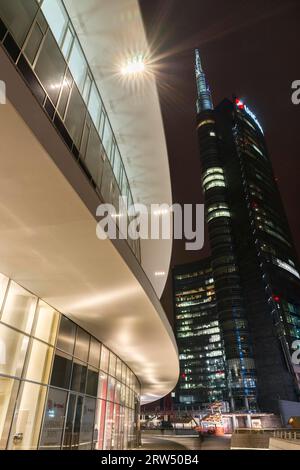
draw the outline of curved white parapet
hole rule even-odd
[[[112,125],[126,170],[135,202],[147,204],[172,204],[172,198],[169,165],[164,130],[154,73],[146,73],[146,79],[141,77],[132,82],[123,78],[121,72],[122,64],[136,54],[150,54],[138,0],[63,0],[90,66],[102,97]],[[141,240],[142,265],[158,296],[162,294],[169,270],[172,247],[172,239],[168,240]],[[155,272],[166,273],[156,277]]]

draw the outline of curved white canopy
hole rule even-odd
[[[134,55],[148,53],[148,45],[138,0],[63,0],[65,4],[90,66],[107,110],[122,156],[131,187],[134,200],[145,204],[172,204],[172,197],[168,157],[162,117],[154,74],[147,74],[147,79],[140,78],[133,83],[129,80],[124,80],[121,74],[121,65]],[[160,298],[164,288],[170,264],[172,240],[142,240],[142,265]],[[164,276],[156,277],[154,272],[165,272]]]

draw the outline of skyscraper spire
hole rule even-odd
[[[198,96],[197,101],[197,114],[205,110],[213,110],[213,106],[211,93],[208,85],[206,79],[202,66],[199,49],[195,49],[195,69],[197,85]]]

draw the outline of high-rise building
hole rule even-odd
[[[180,376],[176,391],[175,401],[181,405],[195,405],[202,406],[217,401],[223,401],[226,397],[226,391],[224,355],[216,304],[215,288],[210,259],[206,259],[200,262],[187,264],[175,267],[173,271],[173,282],[176,334],[179,353],[180,369]]]
[[[174,388],[179,374],[178,356],[174,335],[159,300],[168,274],[172,244],[171,240],[136,240],[126,237],[122,221],[131,221],[133,214],[128,211],[133,202],[172,204],[167,150],[155,80],[150,73],[145,81],[137,69],[142,70],[142,59],[149,49],[137,0],[99,0],[95,2],[75,2],[71,0],[0,0],[0,85],[6,84],[6,99],[1,88],[0,120],[1,126],[0,153],[0,366],[0,449],[121,449],[137,446],[139,431],[139,405],[162,398]],[[110,221],[117,233],[122,232],[123,237],[102,240],[97,237],[97,208],[102,203],[112,203],[118,211]],[[127,54],[141,47],[134,58]]]
[[[300,339],[300,269],[285,213],[274,176],[261,124],[246,104],[237,98],[226,99],[214,108],[200,59],[199,51],[196,51],[196,77],[198,85],[197,114],[197,128],[202,168],[202,184],[205,200],[213,273],[215,284],[217,308],[225,351],[228,394],[233,409],[257,407],[265,411],[277,411],[277,399],[299,400],[299,389],[291,357],[293,340]]]

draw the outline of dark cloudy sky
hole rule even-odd
[[[218,104],[224,97],[231,97],[233,93],[244,99],[260,120],[264,128],[272,162],[287,213],[296,246],[300,255],[300,107],[291,103],[291,85],[294,80],[300,80],[300,0],[140,0],[149,40],[157,60],[157,77],[169,155],[174,202],[185,203],[202,202],[200,179],[200,168],[195,127],[195,105],[196,93],[193,64],[193,53],[195,46],[200,48],[204,67],[212,90],[214,103]],[[208,246],[200,252],[185,252],[183,243],[177,241],[174,245],[172,265],[199,259],[208,253]],[[162,300],[171,315],[170,284]]]

